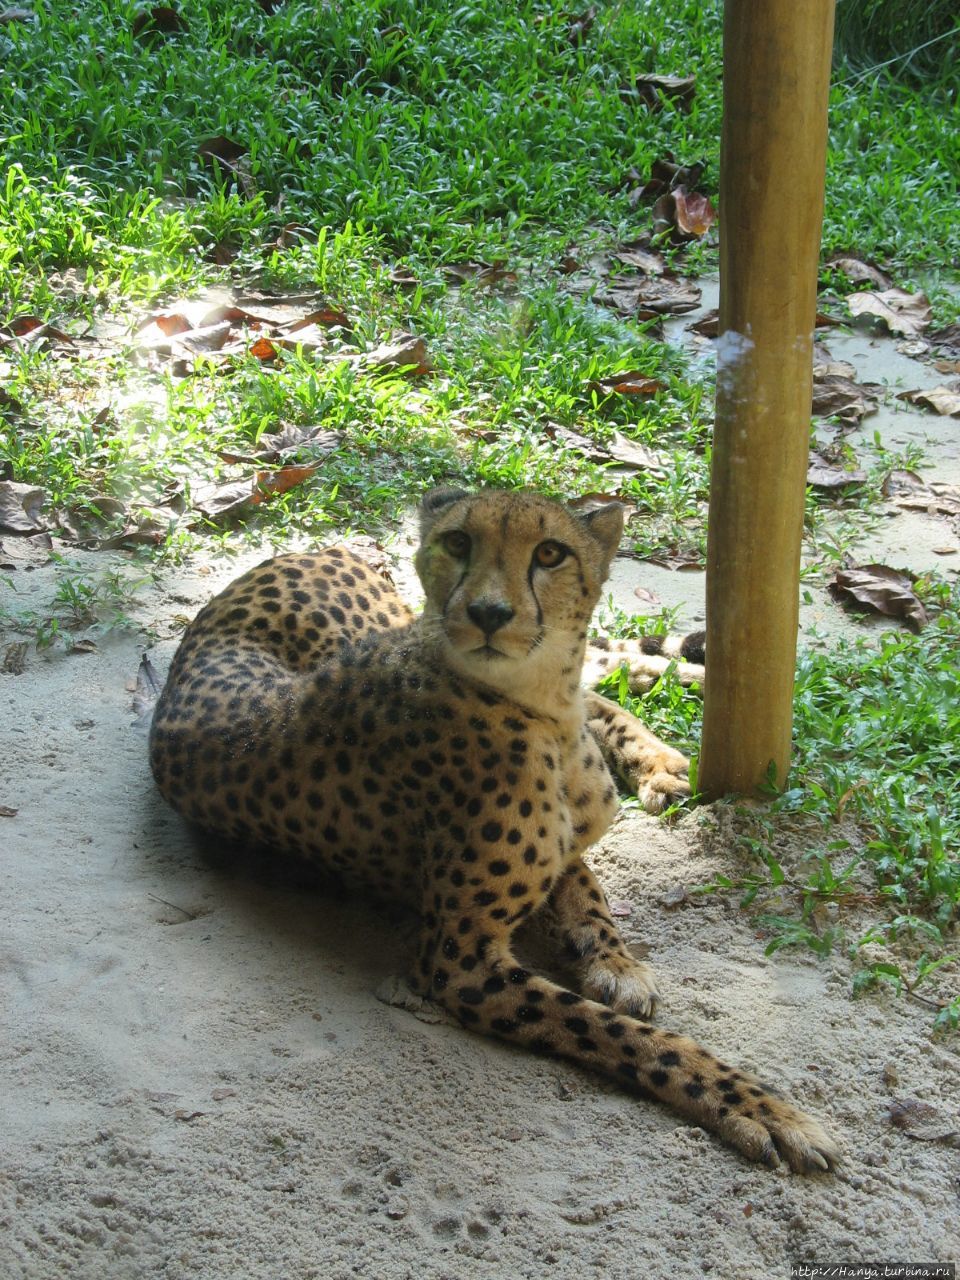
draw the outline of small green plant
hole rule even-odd
[[[61,555],[54,553],[50,556],[57,569],[56,584],[48,606],[44,610],[0,608],[0,627],[17,633],[31,635],[38,651],[60,646],[71,647],[76,641],[76,633],[81,630],[101,635],[113,630],[131,630],[137,625],[128,615],[127,610],[142,586],[151,579],[147,576],[131,579],[115,568],[96,573],[72,563]],[[5,577],[6,584],[15,592],[15,583]]]

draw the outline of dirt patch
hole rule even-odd
[[[0,803],[17,814],[0,818],[2,944],[0,1224],[4,1237],[3,1280],[286,1279],[458,1280],[475,1277],[787,1276],[789,1261],[956,1260],[960,1252],[960,1187],[957,1148],[960,1060],[954,1048],[929,1040],[929,1011],[891,998],[850,999],[847,961],[781,953],[769,960],[736,903],[674,891],[738,869],[730,842],[707,809],[671,829],[639,815],[624,815],[592,858],[612,898],[632,905],[623,923],[629,940],[649,942],[665,995],[660,1021],[759,1071],[825,1122],[842,1143],[846,1160],[837,1175],[810,1179],[757,1169],[699,1130],[568,1065],[533,1057],[380,999],[410,958],[411,931],[364,902],[344,903],[212,866],[190,834],[155,794],[146,764],[146,726],[130,708],[142,641],[134,632],[113,632],[89,652],[28,653],[24,671],[1,673]],[[207,574],[169,571],[136,615],[161,636],[152,659],[162,674],[174,649],[177,621],[243,567],[235,562]],[[52,569],[24,562],[11,576],[38,606],[53,590]],[[914,1128],[890,1123],[891,1104],[908,1098],[928,1105]]]

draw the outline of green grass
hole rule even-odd
[[[845,945],[861,964],[853,983],[857,992],[879,983],[910,991],[957,957],[956,931],[960,913],[960,724],[960,588],[931,585],[929,598],[938,615],[922,633],[889,632],[876,639],[838,640],[828,652],[800,651],[794,703],[793,760],[786,786],[764,809],[744,809],[735,816],[740,845],[752,866],[736,881],[722,875],[705,889],[741,892],[744,905],[761,904],[760,924],[770,938],[768,953],[787,945],[805,945],[821,955]],[[660,735],[695,756],[701,728],[702,698],[669,674],[654,689],[636,699],[617,676],[609,677],[604,688]],[[934,1002],[940,1028],[960,1025],[960,997]],[[787,858],[780,849],[786,836],[808,852]],[[628,635],[639,623],[615,617],[606,621]],[[871,956],[877,944],[886,948],[883,960]],[[640,632],[658,629],[641,621]]]
[[[277,545],[349,529],[382,534],[435,482],[537,487],[553,495],[617,491],[639,511],[629,535],[636,553],[703,560],[712,413],[712,376],[640,325],[569,292],[562,255],[587,256],[651,229],[649,205],[630,206],[623,178],[667,154],[705,164],[701,190],[717,199],[721,100],[721,2],[601,6],[581,40],[571,39],[570,14],[545,2],[358,0],[327,5],[290,0],[269,14],[249,0],[185,1],[180,34],[136,25],[150,7],[112,0],[86,0],[73,6],[39,4],[35,20],[0,24],[0,325],[32,314],[76,335],[101,334],[102,345],[0,351],[0,476],[44,487],[50,509],[85,521],[104,497],[123,501],[125,512],[95,525],[105,539],[152,514],[163,531],[141,560],[230,551],[244,537]],[[868,867],[882,898],[876,928],[914,916],[943,935],[958,894],[954,877],[957,798],[933,766],[952,749],[940,725],[948,678],[942,645],[955,639],[956,601],[926,636],[804,660],[798,690],[795,782],[769,815],[773,826],[804,821],[832,833],[838,812],[862,834],[856,877]],[[846,33],[831,92],[824,254],[844,250],[880,261],[902,285],[929,287],[942,324],[958,313],[960,106],[950,59],[936,65],[920,92],[903,68],[863,75],[864,63],[891,44],[880,0],[841,0]],[[199,356],[183,378],[163,360],[148,362],[131,337],[135,324],[159,305],[225,287],[321,293],[351,320],[322,353],[286,350],[271,367],[241,356],[226,370]],[[318,426],[341,436],[312,479],[225,522],[204,520],[190,505],[199,486],[251,476],[251,466],[226,459],[254,452],[265,433]],[[890,467],[913,464],[877,448],[864,460],[869,482],[841,498],[808,497],[807,574],[819,574],[862,535]],[[815,909],[825,900],[843,901],[850,851],[838,847],[804,873],[797,909],[772,926],[775,938],[831,945]],[[41,644],[71,631],[85,602],[106,626],[118,591],[65,569],[66,596],[46,616],[28,620]],[[362,374],[354,359],[400,329],[423,337],[435,366],[431,378]],[[667,459],[666,473],[615,474],[553,436],[559,427],[603,446],[618,431]],[[669,681],[639,708],[655,729],[695,752],[700,700]],[[638,73],[697,74],[693,109],[649,111],[630,90]],[[493,288],[452,284],[443,267],[473,259],[502,263],[516,277]],[[651,398],[597,397],[592,381],[634,368],[662,383]],[[671,253],[674,270],[695,275],[716,266],[716,238]],[[759,834],[754,892],[777,878],[772,836]],[[199,148],[222,134],[240,148],[236,167],[208,160]],[[898,715],[895,739],[877,728],[881,709]],[[877,968],[863,970],[871,982],[915,981]],[[832,294],[854,287],[834,270],[823,273]],[[284,461],[318,460],[308,440]],[[418,283],[409,289],[391,278],[399,266]]]

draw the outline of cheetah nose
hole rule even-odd
[[[502,627],[512,619],[515,612],[512,607],[503,602],[492,602],[480,600],[467,605],[466,611],[472,622],[488,637]]]

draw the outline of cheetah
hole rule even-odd
[[[415,564],[427,601],[416,619],[384,579],[346,548],[285,555],[252,568],[208,604],[187,629],[156,707],[150,738],[150,764],[161,793],[182,816],[227,844],[254,845],[307,859],[346,888],[408,903],[419,913],[419,940],[411,985],[471,1029],[590,1067],[716,1133],[751,1159],[804,1172],[831,1169],[839,1152],[820,1125],[760,1080],[719,1060],[690,1039],[650,1024],[658,993],[651,969],[629,955],[584,852],[602,836],[617,810],[617,796],[608,761],[654,812],[687,790],[687,761],[617,706],[582,687],[588,625],[622,533],[623,512],[616,504],[581,513],[534,494],[442,489],[424,498]],[[560,945],[573,974],[571,990],[521,964],[513,950],[514,933],[530,919]],[[635,684],[653,680],[670,656],[628,653]],[[613,646],[590,654],[593,673],[619,665],[627,650]]]

